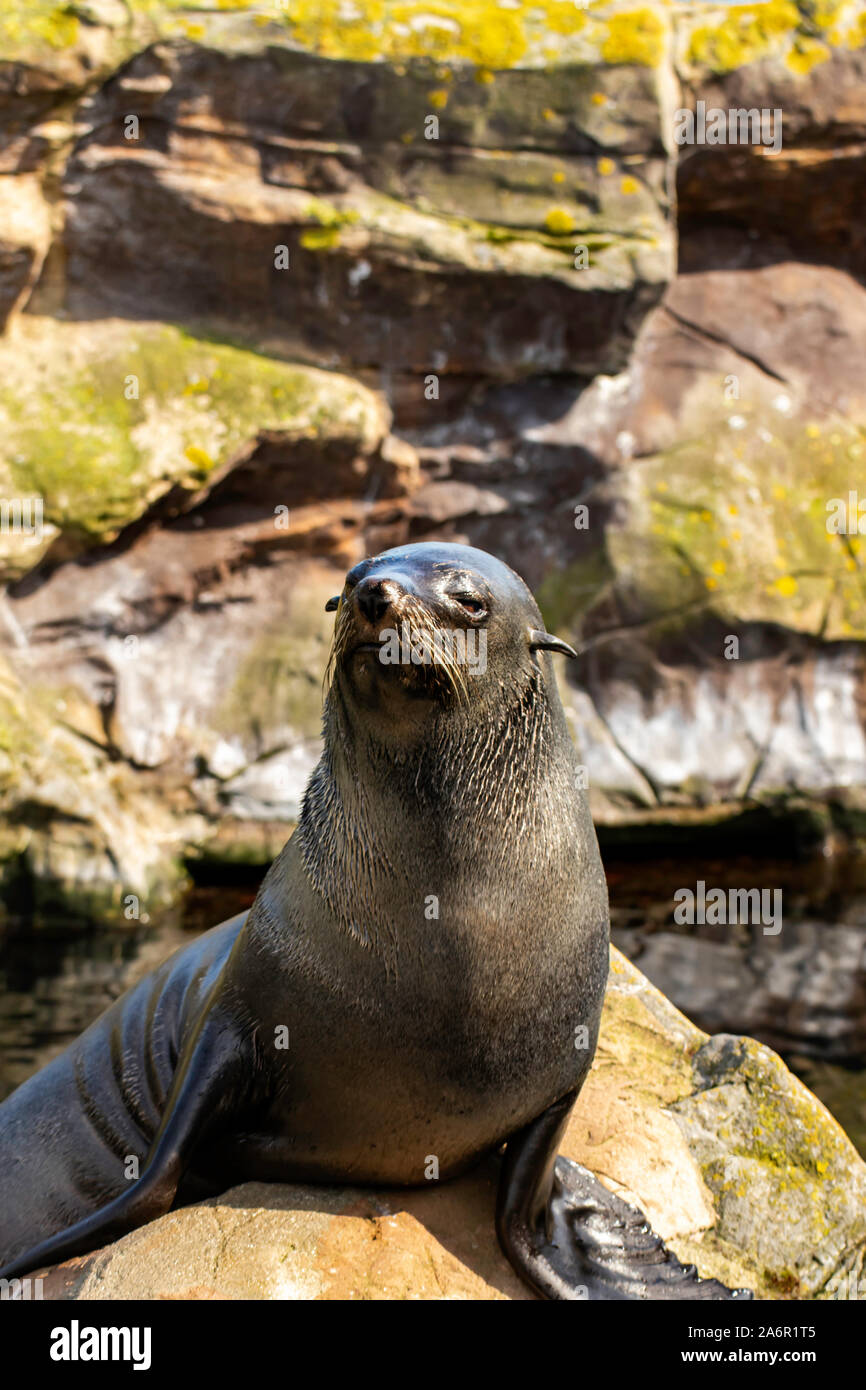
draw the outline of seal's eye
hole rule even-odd
[[[483,616],[486,612],[486,608],[482,599],[476,595],[468,593],[457,593],[453,594],[449,594],[449,598],[460,606],[473,617],[478,617]]]

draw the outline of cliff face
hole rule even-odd
[[[583,650],[566,691],[600,820],[622,825],[735,817],[752,803],[858,829],[866,806],[863,646],[866,606],[859,535],[827,532],[827,502],[864,488],[864,242],[858,210],[866,146],[866,30],[862,5],[710,7],[544,4],[295,4],[287,14],[235,3],[208,12],[167,4],[97,0],[85,8],[23,3],[0,19],[0,494],[10,503],[2,531],[0,749],[6,874],[91,907],[173,892],[183,854],[266,859],[285,835],[315,753],[330,621],[322,608],[349,563],[386,545],[436,536],[469,541],[503,555],[538,592],[549,624]],[[782,145],[676,145],[676,110],[698,104],[782,111]],[[42,506],[42,525],[16,525],[16,503]]]

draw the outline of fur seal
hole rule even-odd
[[[573,650],[547,632],[530,590],[514,572],[487,553],[457,544],[418,544],[391,549],[351,568],[339,598],[324,715],[324,752],[308,783],[298,827],[265,876],[253,908],[185,946],[109,1008],[75,1043],[0,1105],[0,1256],[6,1278],[85,1252],[163,1214],[179,1202],[248,1179],[422,1185],[434,1156],[444,1180],[506,1143],[496,1217],[500,1245],[533,1290],[547,1298],[727,1298],[739,1296],[674,1259],[637,1210],[614,1197],[588,1170],[556,1155],[567,1117],[593,1059],[608,970],[608,902],[599,851],[556,686],[550,653]],[[401,658],[383,661],[383,647],[398,632],[409,643]]]

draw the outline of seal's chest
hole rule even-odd
[[[431,1155],[445,1177],[526,1124],[583,1079],[595,1042],[604,984],[583,977],[574,960],[528,938],[521,949],[502,949],[502,937],[486,942],[475,919],[471,935],[452,929],[412,939],[405,933],[396,964],[387,967],[381,957],[341,937],[340,954],[315,970],[292,971],[287,986],[291,1044],[281,1055],[279,1083],[269,1125],[288,1146],[300,1172],[377,1182],[422,1182]],[[501,920],[482,923],[484,931],[501,930]],[[575,1046],[577,1026],[584,1029],[580,1049]]]
[[[532,942],[524,941],[521,949],[460,951],[456,945],[448,962],[437,959],[419,968],[410,980],[397,984],[392,1018],[400,1021],[401,1048],[411,1047],[425,1059],[427,1074],[477,1100],[487,1095],[503,1099],[509,1088],[542,1093],[567,1083],[584,1066],[582,1052],[594,1046],[604,993],[604,970],[582,974],[572,953],[534,947]]]

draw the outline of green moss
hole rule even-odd
[[[357,210],[359,222],[372,237],[387,244],[397,239],[408,249],[426,259],[434,258],[442,263],[479,269],[478,250],[480,242],[502,248],[497,268],[507,273],[543,274],[536,251],[540,247],[551,254],[547,266],[552,274],[567,274],[570,285],[582,283],[572,275],[574,246],[579,243],[586,246],[591,266],[609,248],[623,253],[624,259],[645,248],[654,239],[640,227],[625,226],[624,230],[614,232],[581,222],[587,210],[576,202],[572,212],[564,208],[547,209],[548,222],[539,210],[535,224],[507,226],[450,210],[431,213],[382,193],[367,194]],[[314,237],[311,249],[337,245],[333,237]],[[493,266],[491,257],[484,260],[485,269]],[[536,210],[525,209],[528,218]],[[354,220],[342,214],[344,221]]]
[[[43,497],[45,521],[61,529],[67,550],[110,539],[172,485],[194,490],[242,445],[264,430],[323,432],[355,422],[363,431],[365,419],[375,414],[374,399],[363,387],[342,377],[295,367],[228,344],[198,339],[167,325],[75,324],[28,318],[13,343],[0,343],[0,470],[12,495]]]
[[[710,610],[725,622],[772,622],[834,640],[866,637],[866,549],[860,536],[827,533],[828,499],[847,499],[865,447],[856,430],[774,425],[774,433],[757,420],[745,421],[742,430],[731,430],[726,423],[706,429],[701,436],[642,464],[626,502],[629,514],[623,528],[610,530],[606,544],[620,589],[629,594],[647,619]]]
[[[595,603],[614,574],[603,549],[597,548],[586,556],[561,569],[552,570],[535,589],[536,599],[545,620],[547,630],[561,636],[575,633],[582,617]]]
[[[505,244],[519,238],[520,234],[517,230],[510,228],[492,225],[488,225],[484,232],[485,240],[495,244]]]
[[[301,738],[316,738],[320,733],[323,695],[321,675],[325,665],[333,620],[324,615],[323,590],[312,595],[297,592],[289,615],[260,636],[245,657],[214,721],[214,726],[227,736],[238,736],[246,746],[256,744],[273,730],[289,727]]]

